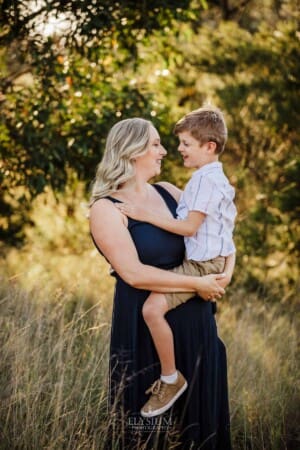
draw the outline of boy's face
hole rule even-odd
[[[199,169],[206,164],[216,161],[218,158],[214,151],[214,143],[207,142],[201,145],[198,140],[193,137],[187,130],[178,134],[179,142],[178,150],[181,154],[183,158],[184,166],[188,168],[195,168]]]

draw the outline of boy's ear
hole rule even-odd
[[[215,152],[217,145],[214,141],[209,141],[207,144],[207,148],[210,154],[211,153],[215,153]]]

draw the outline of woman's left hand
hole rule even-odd
[[[221,274],[222,276],[221,278],[217,279],[218,284],[221,288],[225,289],[230,283],[231,281],[231,277],[225,272]],[[209,294],[208,296],[208,300],[213,301],[214,301],[217,299],[222,297],[222,295],[218,294],[220,295],[214,296],[213,294]]]
[[[231,278],[225,271],[223,274],[224,276],[220,279],[218,281],[219,286],[220,286],[225,289],[230,283],[231,282]]]
[[[211,275],[206,275],[202,277],[199,277],[197,281],[198,282],[197,291],[200,296],[205,300],[213,301],[214,300],[222,297],[222,296],[225,292],[224,288],[220,286],[219,281],[225,276],[222,274],[209,274]]]

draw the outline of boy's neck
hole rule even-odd
[[[197,169],[201,169],[201,168],[206,166],[206,165],[216,162],[220,161],[219,160],[219,159],[218,155],[215,155],[215,156],[211,158],[205,162],[198,166],[197,165]]]

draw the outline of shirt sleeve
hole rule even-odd
[[[189,211],[198,211],[203,213],[207,215],[212,215],[216,211],[217,211],[223,196],[222,192],[218,189],[213,180],[206,176],[202,175],[196,180],[194,185],[192,194],[188,203],[188,207]]]

